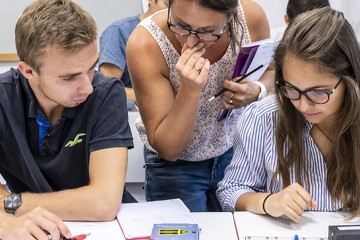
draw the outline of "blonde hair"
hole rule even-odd
[[[20,59],[30,65],[39,74],[42,63],[41,59],[44,55],[47,47],[54,46],[69,52],[75,52],[93,42],[97,39],[97,33],[96,24],[92,16],[72,0],[36,0],[25,8],[24,12],[17,22],[15,30],[15,37],[17,53]]]

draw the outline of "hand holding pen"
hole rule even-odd
[[[36,207],[22,215],[14,217],[13,215],[9,214],[5,214],[1,216],[2,221],[2,239],[43,239],[49,238],[49,235],[53,237],[53,239],[60,239],[60,236],[71,236],[70,231],[60,218],[47,210],[40,207]]]
[[[238,79],[238,80],[234,81],[237,83],[241,82],[243,80],[248,77],[252,74],[257,71],[263,67],[264,67],[264,64],[262,64],[260,65],[254,69]],[[213,100],[221,95],[229,89],[223,88],[223,89],[214,95],[210,98],[208,100],[209,102],[213,101]]]

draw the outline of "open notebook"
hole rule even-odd
[[[275,37],[269,38],[246,44],[242,46],[237,58],[233,73],[233,77],[243,76],[257,67],[262,64],[265,66],[258,71],[248,77],[251,81],[257,81],[265,71],[273,59],[273,56],[279,43],[281,39],[280,35]]]
[[[273,60],[273,56],[281,40],[281,36],[276,36],[271,38],[267,38],[259,41],[249,43],[241,46],[241,50],[238,54],[232,77],[234,78],[236,77],[243,76],[248,73],[257,68],[261,65],[265,65],[258,70],[249,76],[247,78],[254,82],[259,80],[259,79],[266,70]],[[222,109],[219,114],[218,121],[222,121],[232,114],[232,109]]]
[[[194,219],[191,216],[191,212],[180,199],[170,199],[172,200],[155,201],[151,202],[135,203],[130,203],[122,204],[119,212],[117,215],[117,219],[119,223],[124,235],[126,239],[146,239],[151,236],[152,230],[154,224],[171,223],[195,223]]]

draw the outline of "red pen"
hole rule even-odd
[[[77,235],[71,238],[71,240],[83,240],[87,238],[90,234],[90,233],[86,234],[83,234]]]
[[[89,234],[82,234],[74,236],[70,238],[63,238],[63,240],[83,240],[87,238],[91,233],[87,233]]]

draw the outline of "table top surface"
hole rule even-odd
[[[328,229],[330,225],[349,225],[360,224],[360,219],[359,217],[349,220],[348,217],[350,215],[344,213],[330,212],[304,212],[301,221],[298,223],[292,221],[286,218],[275,218],[270,216],[255,214],[248,212],[235,212],[234,215],[235,224],[238,232],[239,238],[241,240],[245,239],[246,236],[266,236],[271,237],[275,236],[280,237],[291,237],[295,235],[302,237],[319,239],[328,237]]]
[[[232,213],[228,212],[203,212],[199,213],[191,213],[191,215],[200,228],[200,240],[217,240],[221,239],[232,240],[237,240],[237,234]],[[117,220],[107,222],[65,222],[74,236],[75,235],[86,233],[91,233],[86,240],[108,240],[110,239],[125,240],[119,224]]]

